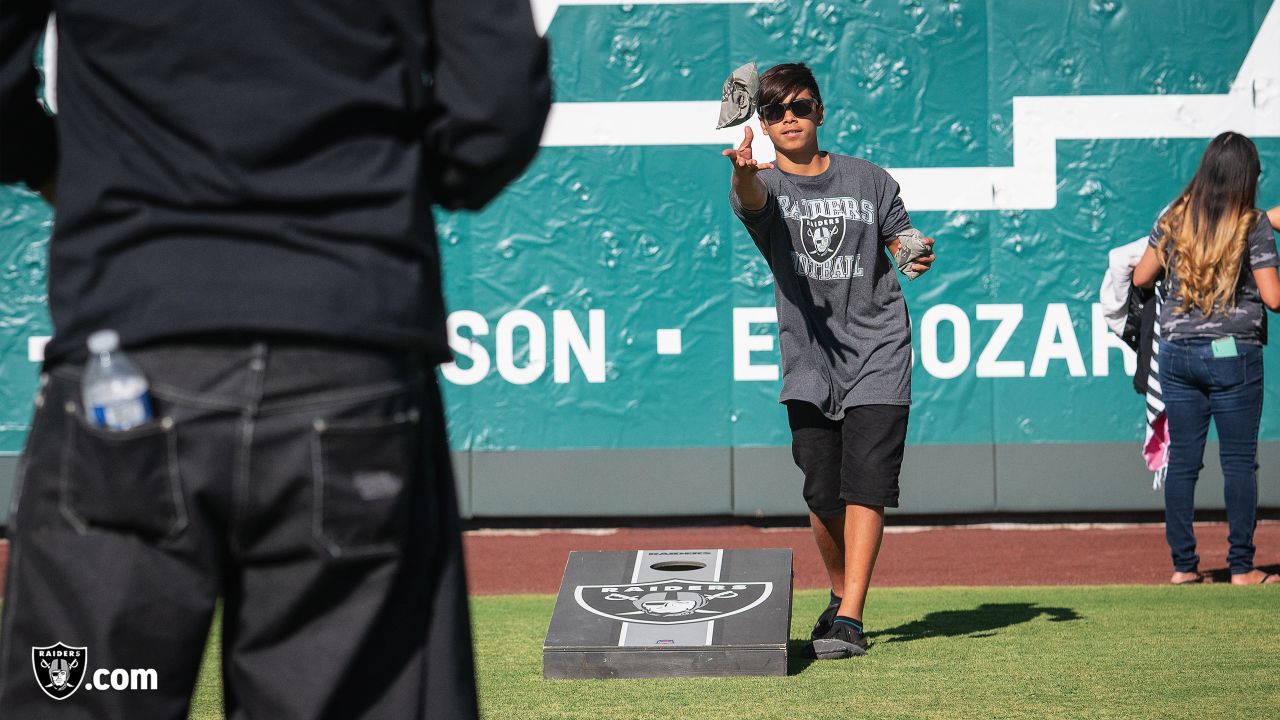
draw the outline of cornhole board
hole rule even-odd
[[[792,592],[792,552],[788,549],[692,549],[570,553],[543,648],[544,678],[626,678],[682,676],[786,675]]]

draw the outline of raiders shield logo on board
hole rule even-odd
[[[704,622],[743,613],[762,603],[772,592],[772,582],[730,582],[712,581],[696,582],[673,580],[665,581],[607,585],[582,585],[576,587],[575,596],[579,605],[592,613],[622,622],[654,624],[674,624]]]

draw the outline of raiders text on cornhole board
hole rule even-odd
[[[759,549],[745,550],[701,549],[693,550],[643,550],[623,552],[571,552],[544,645],[544,677],[551,678],[770,675],[786,675],[792,584],[792,555],[789,549]]]

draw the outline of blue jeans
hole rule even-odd
[[[1224,496],[1227,514],[1229,550],[1227,559],[1231,574],[1247,573],[1253,569],[1257,498],[1257,440],[1263,401],[1263,354],[1261,345],[1238,343],[1238,356],[1215,358],[1208,339],[1187,339],[1160,342],[1160,383],[1168,421],[1170,444],[1168,469],[1165,485],[1166,537],[1176,572],[1195,572],[1199,561],[1193,527],[1195,485],[1201,468],[1209,421],[1212,416],[1219,437],[1221,465],[1225,481]]]

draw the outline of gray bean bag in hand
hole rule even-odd
[[[755,112],[758,99],[759,81],[759,74],[755,63],[748,63],[736,69],[726,80],[722,89],[722,100],[717,130],[745,123]]]
[[[921,274],[911,267],[912,263],[931,252],[930,247],[924,243],[922,234],[916,228],[909,228],[897,236],[899,241],[899,247],[894,256],[895,261],[900,271],[911,280],[915,279]]]

